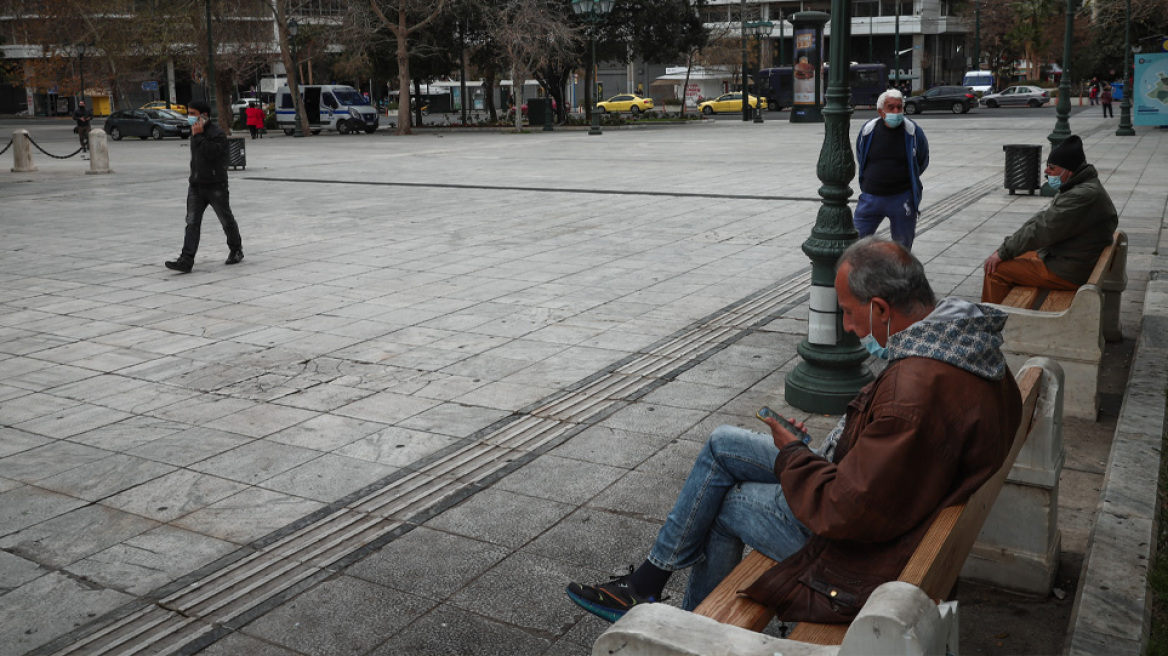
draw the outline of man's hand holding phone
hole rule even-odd
[[[203,133],[204,129],[204,125],[207,119],[205,115],[200,115],[196,120],[192,126],[192,135],[199,134]]]
[[[764,406],[755,415],[770,427],[775,446],[781,449],[790,444],[801,441],[805,444],[810,442],[811,436],[806,432],[804,422],[795,423],[775,412],[768,407]]]

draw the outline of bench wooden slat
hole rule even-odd
[[[932,598],[942,600],[948,596],[996,498],[1031,428],[1043,370],[1034,366],[1018,382],[1023,401],[1023,420],[1004,465],[973,494],[967,502],[943,509],[931,525],[898,579],[918,586]],[[693,612],[729,624],[756,631],[762,631],[774,616],[772,609],[738,594],[776,563],[758,551],[753,551],[737,566]],[[800,622],[792,632],[789,639],[808,643],[829,645],[841,643],[848,628],[847,624],[823,624]]]
[[[1076,291],[1051,291],[1038,309],[1042,311],[1051,312],[1060,312],[1069,309],[1076,295]]]
[[[1012,288],[1004,299],[1002,300],[1001,305],[1023,309],[1032,309],[1034,304],[1038,297],[1039,291],[1038,287],[1021,286],[1017,286]]]
[[[1115,255],[1116,243],[1120,236],[1120,232],[1116,231],[1113,235],[1112,241],[1101,253],[1094,269],[1086,284],[1098,285],[1104,275],[1110,268]]]

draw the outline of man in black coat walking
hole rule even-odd
[[[165,262],[167,268],[186,273],[191,271],[200,240],[201,224],[207,205],[211,206],[223,227],[229,249],[228,265],[235,264],[243,260],[242,243],[238,227],[230,207],[227,172],[229,152],[226,134],[221,127],[210,121],[210,106],[206,101],[197,100],[188,104],[188,120],[192,120],[191,157],[191,169],[187,198],[185,240],[179,259]]]

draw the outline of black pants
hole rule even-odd
[[[1102,105],[1104,117],[1114,117],[1114,115],[1111,103],[1106,103]]]
[[[248,125],[251,136],[252,139],[256,139],[259,134],[259,128],[253,125]]]
[[[227,184],[217,185],[193,185],[188,186],[185,237],[181,255],[183,259],[194,260],[200,241],[201,226],[206,207],[210,205],[220,222],[226,235],[229,251],[242,250],[241,238],[236,221],[229,205],[229,192]]]
[[[86,125],[78,126],[77,131],[79,138],[81,148],[83,152],[88,152],[89,133],[91,128],[87,123]]]

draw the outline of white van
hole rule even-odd
[[[991,93],[994,88],[994,77],[992,72],[987,70],[973,70],[966,73],[963,79],[962,86],[971,87],[974,91],[980,95]]]
[[[363,130],[367,133],[372,133],[380,126],[377,112],[360,92],[350,86],[332,85],[301,85],[299,89],[312,134],[317,134],[322,130],[336,131],[342,134]],[[288,86],[281,86],[277,92],[276,101],[276,111],[278,126],[290,137],[295,130],[295,106]]]

